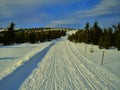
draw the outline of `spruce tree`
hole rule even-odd
[[[3,45],[9,45],[15,43],[16,36],[14,30],[15,25],[12,21],[7,31],[4,32],[4,40]]]
[[[120,49],[120,22],[117,27],[117,29],[115,35],[116,37],[115,44],[119,51]]]
[[[93,42],[95,45],[99,45],[98,44],[100,38],[101,32],[102,32],[100,27],[99,26],[97,21],[95,21],[95,22],[92,29],[93,29],[93,36],[94,40],[93,38]]]
[[[104,45],[107,50],[111,45],[112,43],[112,29],[110,27],[109,30],[106,30],[104,38]]]
[[[35,42],[35,34],[34,33],[30,33],[29,40],[30,43],[34,44]]]

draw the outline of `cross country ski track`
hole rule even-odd
[[[82,54],[78,47],[75,46],[75,44],[67,40],[65,39],[67,38],[60,38],[62,39],[58,39],[50,44],[50,45],[46,47],[41,51],[26,62],[21,66],[16,69],[13,73],[7,76],[0,81],[0,90],[17,90],[17,89],[24,90],[120,90],[120,84],[119,77],[115,76],[114,74],[103,68],[102,67],[101,65],[96,64],[90,60],[88,59],[83,55]],[[26,75],[26,77],[24,73],[28,73]],[[13,80],[17,80],[18,81],[13,81]],[[14,87],[12,88],[10,89],[10,87]],[[15,83],[15,87],[14,85]]]

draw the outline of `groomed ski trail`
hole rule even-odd
[[[120,88],[120,84],[119,77],[116,77],[115,75],[104,69],[99,65],[96,64],[84,57],[79,50],[80,49],[76,47],[74,43],[69,42],[66,38],[62,38],[57,40],[56,41],[56,42],[49,50],[46,55],[39,64],[37,68],[33,70],[32,74],[23,82],[19,90],[119,90]]]

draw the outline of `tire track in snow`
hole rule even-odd
[[[66,75],[68,78],[68,80],[70,84],[71,90],[79,90],[85,88],[80,86],[83,86],[83,82],[79,79],[77,79],[81,77],[77,75],[76,77],[74,74],[74,73],[77,74],[73,71],[76,71],[76,69],[70,59],[71,56],[70,55],[69,51],[67,47],[68,47],[65,43],[64,45],[67,50],[65,50],[63,54],[67,57],[64,57],[63,61],[65,65],[63,66],[65,66],[64,70],[67,72]]]
[[[65,84],[70,90],[74,90],[72,89],[76,90],[74,89],[74,85],[75,86],[72,80],[70,72],[68,70],[69,67],[68,66],[67,60],[64,58],[63,59],[64,65],[65,75],[67,80],[69,84],[69,86],[66,82]],[[73,88],[71,88],[72,86]],[[65,56],[65,53],[64,54]]]
[[[42,59],[46,54],[51,47],[56,43],[54,42],[53,42],[48,46],[46,47],[41,51],[34,56],[30,58],[31,59],[25,62],[19,67],[15,70],[13,71],[14,72],[5,77],[1,80],[0,81],[0,90],[18,90],[24,80],[32,73],[33,69],[37,68],[37,65]]]
[[[66,84],[65,81],[63,81],[64,79],[62,80],[61,78],[63,78],[63,76],[65,76],[65,75],[63,75],[63,73],[62,73],[61,77],[60,76],[59,74],[61,74],[60,72],[56,69],[59,68],[57,63],[60,62],[60,61],[57,60],[63,60],[61,59],[61,56],[58,57],[58,55],[60,55],[59,51],[56,53],[56,50],[58,50],[58,46],[56,47],[56,45],[54,45],[54,48],[52,48],[54,52],[52,56],[50,59],[51,60],[51,66],[50,66],[50,69],[49,68],[47,72],[48,72],[48,83],[49,83],[49,88],[50,88],[50,90],[62,90],[61,86],[62,87],[61,83],[67,86],[67,87],[69,87],[70,90],[72,90],[72,89],[70,89],[70,87]],[[47,82],[45,86],[47,86]],[[48,89],[47,87],[46,89]],[[58,45],[58,44],[57,44]],[[61,61],[62,62],[62,61]],[[59,82],[59,83],[58,83]]]
[[[88,75],[90,75],[90,76],[88,76],[86,77],[89,77],[90,80],[90,77],[91,75],[95,77],[93,78],[96,80],[93,81],[93,80],[92,79],[93,83],[94,83],[95,86],[96,83],[100,85],[99,86],[97,88],[100,86],[100,88],[104,88],[103,89],[105,88],[114,90],[112,89],[117,90],[119,90],[120,86],[119,88],[119,83],[116,82],[116,85],[114,80],[114,85],[113,82],[109,81],[111,80],[107,78],[109,77],[108,74],[105,74],[102,69],[98,67],[99,68],[95,70],[97,70],[97,73],[94,72],[94,70],[97,66],[94,66],[96,65],[92,63],[94,62],[88,61],[91,63],[87,63],[86,61],[86,63],[82,60],[86,60],[85,57],[80,55],[79,57],[80,57],[79,59],[78,57],[77,54],[78,49],[79,51],[79,49],[73,46],[74,48],[74,51],[72,47],[72,46],[70,46],[71,44],[68,46],[71,47],[70,50],[71,48],[70,52],[71,51],[77,59],[76,60],[78,64],[79,62],[83,64],[84,66],[83,67],[89,72],[91,73],[88,73]],[[93,70],[91,70],[91,66],[93,66],[93,69],[92,67]],[[86,75],[87,75],[87,73],[85,74]],[[98,81],[96,82],[94,82],[95,81]],[[76,52],[74,52],[75,50]],[[108,86],[105,86],[106,85]]]
[[[101,85],[95,77],[94,80],[92,80],[90,79],[94,77],[90,77],[93,76],[93,73],[90,72],[88,68],[85,67],[85,62],[84,64],[80,62],[80,61],[76,55],[77,54],[73,53],[73,51],[70,46],[69,49],[71,53],[72,54],[73,54],[76,59],[75,58],[75,62],[73,59],[73,62],[78,69],[78,72],[80,69],[80,73],[84,76],[82,77],[85,78],[85,82],[86,80],[88,84],[92,90],[95,89],[96,90],[97,88],[101,89],[102,86]],[[80,65],[82,69],[79,68]],[[80,59],[82,59],[81,57]],[[89,88],[88,86],[87,88]],[[78,64],[79,64],[79,65],[78,66]],[[97,85],[96,86],[96,84],[97,84]],[[100,86],[101,86],[101,87],[100,88]]]
[[[50,63],[48,67],[47,65],[47,69],[44,69],[47,71],[45,71],[47,75],[46,74],[46,79],[43,81],[42,82],[40,85],[40,89],[43,90],[50,88],[48,89],[53,90],[54,87],[54,90],[56,90],[55,87],[52,86],[55,86],[56,83],[54,82],[56,82],[55,77],[55,73],[56,69],[55,71],[56,67],[55,56],[55,54],[51,54],[53,55],[49,58],[47,59],[50,59],[48,63]],[[54,48],[52,48],[52,51],[55,52]],[[54,46],[55,48],[55,45]],[[51,74],[51,72],[52,72],[52,73]]]
[[[77,86],[75,82],[74,84],[74,79],[71,77],[73,76],[72,73],[70,73],[69,69],[68,71],[69,65],[69,63],[71,63],[70,61],[68,64],[68,60],[64,59],[63,60],[63,61],[65,65],[63,66],[65,66],[64,69],[66,71],[65,75],[68,80],[70,85],[69,86],[70,89],[73,90],[77,90],[75,89],[79,90],[79,87],[82,83],[83,82],[79,82],[79,86]],[[72,69],[75,68],[70,65],[72,68]],[[72,88],[71,89],[71,87],[72,87]]]
[[[83,69],[82,71],[80,67],[79,69],[78,62],[76,62],[78,58],[77,58],[71,50],[69,45],[67,45],[67,47],[69,51],[70,54],[72,54],[68,56],[70,56],[70,59],[76,69],[79,73],[80,77],[81,75],[83,79],[82,81],[84,81],[85,88],[88,88],[92,90],[95,89],[97,90],[97,87],[93,84],[91,80],[89,80],[89,77],[85,74],[83,70],[85,69],[81,68]]]
[[[103,69],[102,70],[101,65],[97,65],[83,56],[80,56],[80,58],[81,58],[83,58],[85,60],[90,61],[87,63],[85,63],[82,59],[79,60],[82,61],[82,62],[87,69],[93,74],[95,75],[95,79],[96,77],[100,83],[104,84],[102,87],[109,89],[115,90],[119,90],[120,89],[120,85],[119,87],[120,83],[119,78],[115,76],[114,75],[114,74],[105,69]],[[79,58],[78,56],[77,55],[77,53],[75,52],[73,53],[77,56],[75,57],[78,57]],[[79,51],[79,49],[75,47],[77,51],[78,49]],[[96,71],[100,73],[98,73],[94,72]],[[92,66],[94,67],[91,67]],[[90,67],[92,68],[89,68]]]

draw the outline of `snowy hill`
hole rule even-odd
[[[103,50],[99,50],[97,46],[93,46],[93,48],[94,52],[90,52],[91,45],[87,45],[87,52],[85,57],[85,44],[83,43],[78,43],[76,44],[71,42],[67,40],[67,36],[72,33],[74,32],[72,31],[71,31],[67,33],[66,37],[63,37],[59,39],[54,40],[54,41],[36,44],[25,44],[10,46],[0,46],[0,90],[52,90],[120,90],[120,74],[119,70],[120,62],[120,52],[115,49],[105,50],[105,55],[103,65],[100,65],[101,60],[102,56]]]

